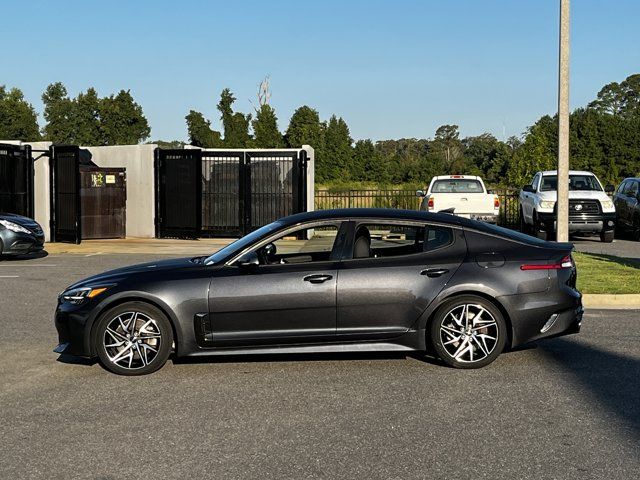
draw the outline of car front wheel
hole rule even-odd
[[[152,373],[162,367],[166,362],[171,352],[173,341],[173,334],[171,326],[167,318],[160,310],[153,306],[142,302],[129,302],[111,309],[101,316],[96,328],[94,340],[97,353],[103,366],[114,373],[124,375],[140,375]]]
[[[601,241],[605,243],[609,243],[613,242],[615,233],[612,229],[611,231],[605,231],[601,232],[600,237]]]
[[[451,299],[443,304],[437,311],[430,329],[431,342],[440,358],[448,365],[456,368],[467,369],[483,367],[494,361],[504,349],[507,337],[505,321],[500,311],[491,303],[483,298],[465,295]]]

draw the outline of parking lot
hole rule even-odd
[[[52,320],[56,295],[75,280],[114,267],[161,258],[157,255],[104,255],[53,254],[43,258],[0,262],[0,478],[88,478],[92,479],[167,478],[636,478],[640,469],[640,311],[587,311],[580,335],[554,339],[503,355],[486,369],[459,372],[418,356],[375,354],[237,357],[174,361],[152,376],[127,378],[112,375],[98,365],[57,356],[51,351],[58,341]]]

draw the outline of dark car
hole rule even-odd
[[[618,188],[613,198],[617,214],[617,228],[622,231],[625,230],[631,232],[632,238],[637,241],[640,241],[640,178],[626,178]]]
[[[42,229],[38,223],[27,217],[9,213],[0,213],[0,255],[11,255],[9,256],[22,255],[42,251],[44,247],[44,234]]]
[[[581,295],[576,289],[576,269],[571,257],[572,243],[553,243],[487,224],[446,214],[397,210],[353,209],[310,212],[287,217],[254,231],[208,257],[187,258],[146,263],[107,272],[75,283],[59,295],[55,319],[60,341],[54,352],[98,358],[109,371],[129,375],[149,373],[161,367],[173,350],[178,357],[231,354],[368,351],[430,351],[449,365],[461,368],[481,367],[493,361],[504,349],[546,337],[579,332],[582,316]]]

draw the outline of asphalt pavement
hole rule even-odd
[[[13,479],[250,478],[349,478],[390,479],[434,478],[637,479],[640,459],[640,311],[587,311],[581,334],[549,340],[503,355],[487,368],[470,371],[454,370],[418,355],[376,354],[235,357],[172,361],[155,374],[144,377],[119,377],[94,364],[52,354],[57,338],[52,320],[56,294],[75,280],[106,269],[159,257],[151,255],[51,255],[40,259],[0,262],[0,478]]]

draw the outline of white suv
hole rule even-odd
[[[616,217],[614,204],[605,192],[613,192],[614,186],[608,185],[605,190],[598,179],[593,173],[585,171],[569,171],[569,233],[599,234],[602,242],[613,242]],[[526,233],[531,232],[540,238],[552,240],[556,231],[557,170],[539,172],[535,174],[530,184],[524,186],[520,192],[519,201],[519,213],[521,230]]]

